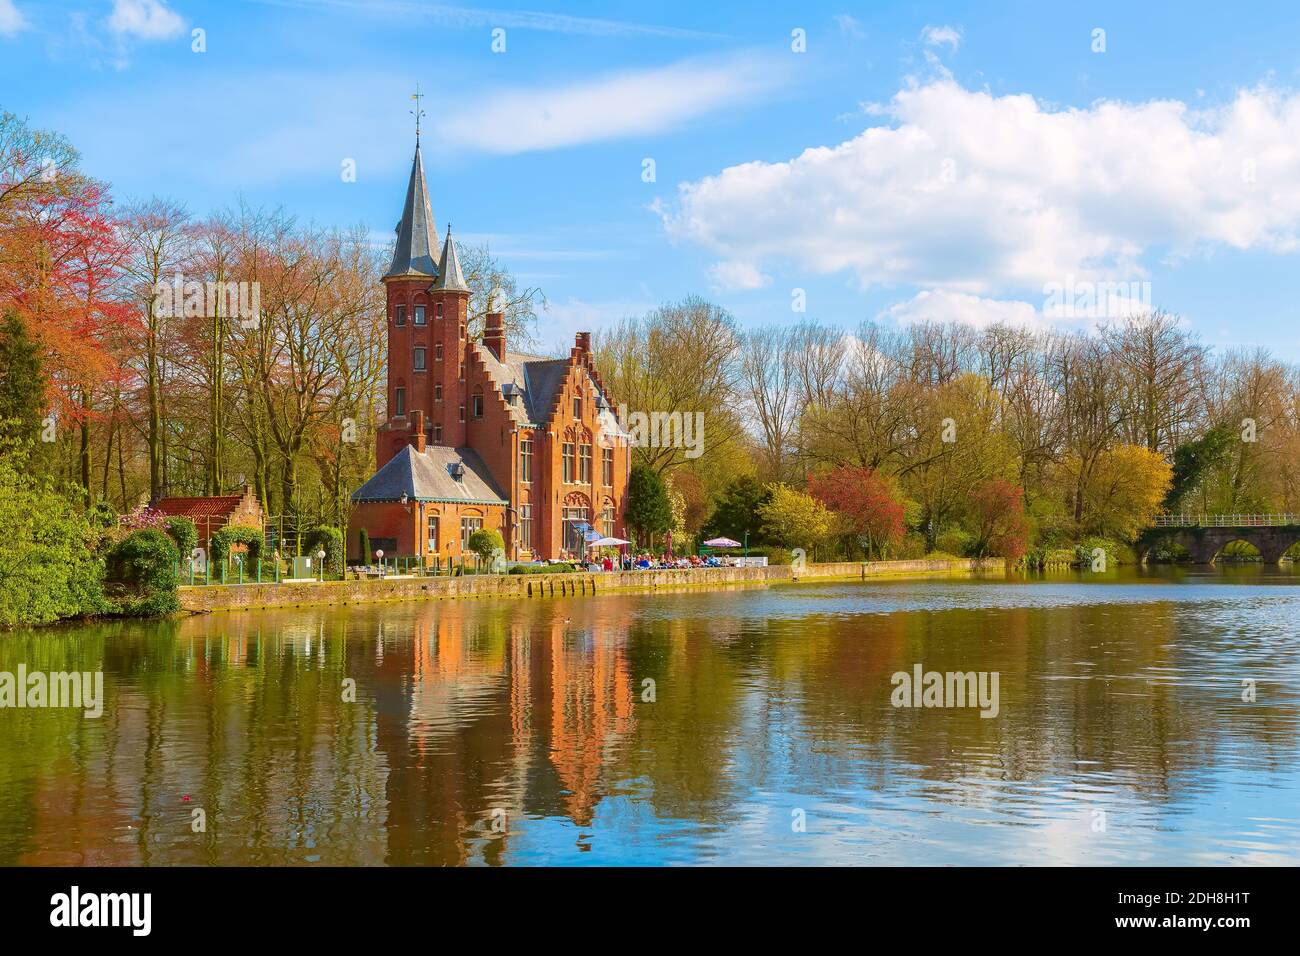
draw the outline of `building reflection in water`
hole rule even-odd
[[[1162,806],[1182,805],[1218,785],[1223,772],[1280,773],[1295,760],[1296,694],[1284,680],[1249,710],[1239,707],[1236,675],[1248,671],[1264,678],[1296,666],[1265,628],[1223,650],[1216,637],[1237,626],[1177,603],[861,612],[859,598],[822,598],[805,591],[496,602],[470,601],[202,616],[178,623],[97,625],[64,636],[16,635],[0,645],[0,669],[104,670],[108,700],[100,721],[52,710],[0,711],[0,864],[487,864],[554,859],[624,841],[627,860],[648,859],[665,842],[692,860],[748,844],[770,853],[792,803],[832,799],[845,807],[845,840],[883,846],[890,836],[867,808],[922,810],[889,823],[908,831],[936,811],[964,823],[1004,822],[1008,834],[1101,799],[1138,806],[1156,829]],[[898,710],[889,705],[892,674],[920,662],[927,670],[1000,672],[1001,714],[989,721],[972,711]],[[992,827],[965,830],[997,848]],[[206,831],[194,832],[193,810],[206,813]],[[1200,649],[1198,627],[1215,652]]]

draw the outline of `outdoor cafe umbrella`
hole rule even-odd
[[[742,547],[741,542],[725,537],[718,537],[703,542],[706,547],[729,548]]]
[[[620,546],[630,544],[630,541],[614,537],[603,537],[591,542],[592,546],[597,547],[609,547]]]

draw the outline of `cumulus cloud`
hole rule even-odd
[[[709,268],[708,272],[714,285],[721,290],[751,290],[764,287],[770,282],[770,278],[748,263],[744,262],[720,262]]]
[[[467,148],[502,154],[513,154],[658,132],[716,110],[754,100],[783,81],[782,69],[751,55],[719,61],[690,60],[663,67],[615,73],[584,82],[556,86],[516,88],[498,91],[463,103],[458,110],[438,122],[441,140]]]
[[[964,293],[957,293],[938,290],[924,290],[909,300],[895,304],[882,312],[879,317],[893,320],[901,324],[910,324],[930,321],[958,323],[983,328],[997,324],[1028,328],[1042,325],[1044,316],[1033,304],[1024,301],[991,299]]]
[[[1141,259],[1151,250],[1176,257],[1216,246],[1289,252],[1300,246],[1300,97],[1263,88],[1241,91],[1232,102],[1211,111],[1195,111],[1176,99],[1134,103],[1104,101],[1079,109],[1051,109],[1027,95],[994,96],[943,79],[901,90],[885,108],[890,125],[872,128],[836,146],[810,148],[786,162],[749,162],[679,186],[676,200],[659,210],[668,232],[708,249],[733,275],[779,263],[783,270],[855,274],[863,287],[891,282],[985,297],[1011,291],[1036,299],[1053,282],[1135,280],[1147,276]]]
[[[118,35],[144,40],[162,40],[174,38],[182,33],[185,25],[183,19],[162,0],[114,0],[113,8],[108,20],[109,28]]]
[[[0,0],[0,35],[7,36],[14,36],[27,25],[25,18],[17,8],[12,0]]]
[[[950,26],[932,26],[928,25],[922,30],[921,37],[925,45],[932,46],[948,45],[954,51],[958,50],[961,40],[961,29]]]

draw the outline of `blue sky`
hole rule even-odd
[[[524,9],[387,0],[0,0],[0,106],[71,138],[88,172],[110,182],[118,199],[168,194],[201,215],[243,198],[328,225],[366,224],[382,242],[399,216],[413,144],[412,89],[423,88],[425,163],[438,226],[490,246],[524,282],[541,286],[551,303],[538,332],[549,345],[693,292],[725,304],[745,326],[798,320],[795,290],[803,290],[807,316],[850,327],[865,317],[902,322],[931,318],[1079,327],[1098,316],[1054,310],[1048,287],[1082,290],[1112,281],[1181,316],[1212,345],[1264,346],[1300,360],[1300,25],[1296,4],[795,3],[535,3]],[[356,182],[341,177],[344,160],[356,160]],[[202,29],[206,51],[193,52],[193,30]],[[504,30],[504,53],[492,50],[496,29]]]

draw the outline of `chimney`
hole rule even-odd
[[[583,353],[589,353],[591,349],[591,333],[587,331],[576,333],[576,348]]]
[[[411,443],[416,452],[423,453],[426,451],[426,440],[424,412],[417,409],[412,412],[412,428]]]
[[[504,326],[504,315],[500,312],[489,312],[486,316],[486,321],[483,344],[499,361],[503,361],[506,350],[506,342]]]

